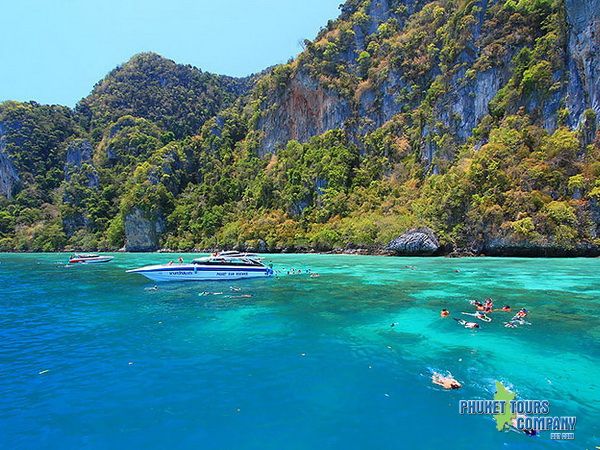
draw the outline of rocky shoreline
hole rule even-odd
[[[259,241],[258,246],[244,246],[217,248],[196,248],[188,251],[184,251],[162,248],[156,250],[136,251],[123,247],[117,252],[170,254],[189,253],[210,253],[226,250],[234,250],[251,253],[267,254],[335,254],[396,257],[446,257],[453,258],[476,257],[514,257],[545,258],[600,257],[600,245],[589,243],[579,243],[567,248],[554,244],[541,244],[523,240],[514,240],[503,238],[491,239],[473,248],[456,248],[450,245],[441,244],[433,231],[425,226],[409,230],[393,240],[385,246],[378,245],[372,246],[358,246],[351,243],[344,247],[339,247],[330,249],[301,246],[269,248],[264,241]],[[110,252],[110,249],[85,249],[65,248],[61,253],[92,252]],[[13,251],[0,253],[37,253]]]
[[[385,246],[373,246],[367,247],[350,244],[343,248],[323,249],[308,247],[269,248],[262,240],[258,247],[244,247],[228,248],[224,250],[231,250],[246,251],[252,253],[263,253],[336,254],[409,257],[450,257],[454,258],[469,257],[600,257],[600,246],[589,243],[580,243],[570,248],[549,244],[544,245],[525,241],[517,241],[506,239],[495,239],[481,245],[477,248],[463,249],[441,244],[433,231],[425,226],[409,230],[389,243]],[[193,249],[194,253],[211,253],[222,249],[208,248],[206,249]],[[160,253],[182,253],[177,251],[163,248],[156,252]]]

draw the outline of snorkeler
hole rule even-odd
[[[475,306],[476,310],[479,311],[485,311],[485,307],[483,303],[477,300],[470,301],[471,305]]]
[[[480,320],[487,322],[491,322],[492,320],[492,318],[488,316],[487,316],[486,312],[479,311],[473,316]]]
[[[520,431],[529,436],[532,437],[536,436],[538,433],[538,431],[532,428],[530,429],[519,429],[517,425],[518,423],[518,419],[523,418],[523,419],[527,417],[526,415],[522,414],[516,414],[511,420],[511,425],[515,430]]]
[[[491,322],[492,320],[493,319],[485,314],[487,313],[480,311],[478,311],[474,313],[470,313],[464,312],[461,314],[466,315],[472,316],[476,318],[485,322]]]
[[[504,305],[501,309],[502,312],[511,312],[511,307],[508,305]]]
[[[461,325],[465,327],[463,328],[470,329],[476,329],[480,328],[479,324],[472,322],[468,322],[462,319],[460,319],[454,318],[454,320],[458,322],[460,326]]]
[[[528,314],[528,310],[524,308],[523,308],[519,310],[513,318],[512,320],[524,319]]]
[[[485,313],[491,313],[493,310],[493,305],[494,307],[493,301],[491,298],[487,298],[485,301],[483,308]]]
[[[434,372],[432,376],[432,381],[433,383],[443,387],[444,389],[451,390],[459,389],[463,386],[449,373],[445,376],[444,376],[436,372]]]
[[[446,309],[442,309],[440,315],[443,318],[447,318],[450,314],[450,312]]]

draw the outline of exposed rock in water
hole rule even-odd
[[[0,132],[0,195],[5,197],[11,199],[18,186],[20,180],[16,169],[11,160],[3,150],[2,138]]]
[[[423,227],[421,228],[413,229],[408,231],[392,241],[387,245],[386,249],[398,256],[421,256],[434,255],[440,248],[440,244],[431,228]]]
[[[144,252],[155,251],[159,249],[159,236],[164,230],[165,226],[164,219],[153,217],[149,218],[147,214],[139,208],[133,208],[125,217],[125,235],[126,243],[125,245],[126,251],[135,252]]]

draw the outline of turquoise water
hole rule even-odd
[[[66,255],[0,255],[0,448],[229,448],[272,449],[356,448],[463,449],[595,448],[600,440],[600,259],[412,259],[330,255],[269,255],[276,269],[309,268],[321,274],[320,279],[299,275],[232,283],[184,283],[159,285],[159,291],[147,291],[154,284],[139,275],[125,274],[125,269],[175,258],[179,255],[117,255],[111,264],[65,268]],[[552,415],[578,417],[575,441],[551,441],[548,432],[534,439],[515,432],[498,432],[490,416],[462,416],[457,412],[459,399],[492,399],[497,379],[503,382],[524,399],[548,399]],[[531,326],[504,329],[500,312],[478,331],[465,330],[450,319],[439,319],[440,308],[447,307],[455,318],[469,309],[467,299],[490,297],[500,304],[529,307]],[[430,383],[431,370],[449,370],[465,385],[461,391],[445,392]],[[227,298],[233,285],[253,298]],[[199,297],[201,291],[223,291],[224,295]]]

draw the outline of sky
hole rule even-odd
[[[141,51],[153,51],[182,64],[190,64],[209,72],[235,76],[249,75],[272,65],[285,62],[300,52],[300,40],[314,38],[321,27],[339,15],[339,0],[2,0],[0,16],[0,100],[36,101],[40,103],[73,106],[83,97],[89,94],[94,85],[112,69]]]

